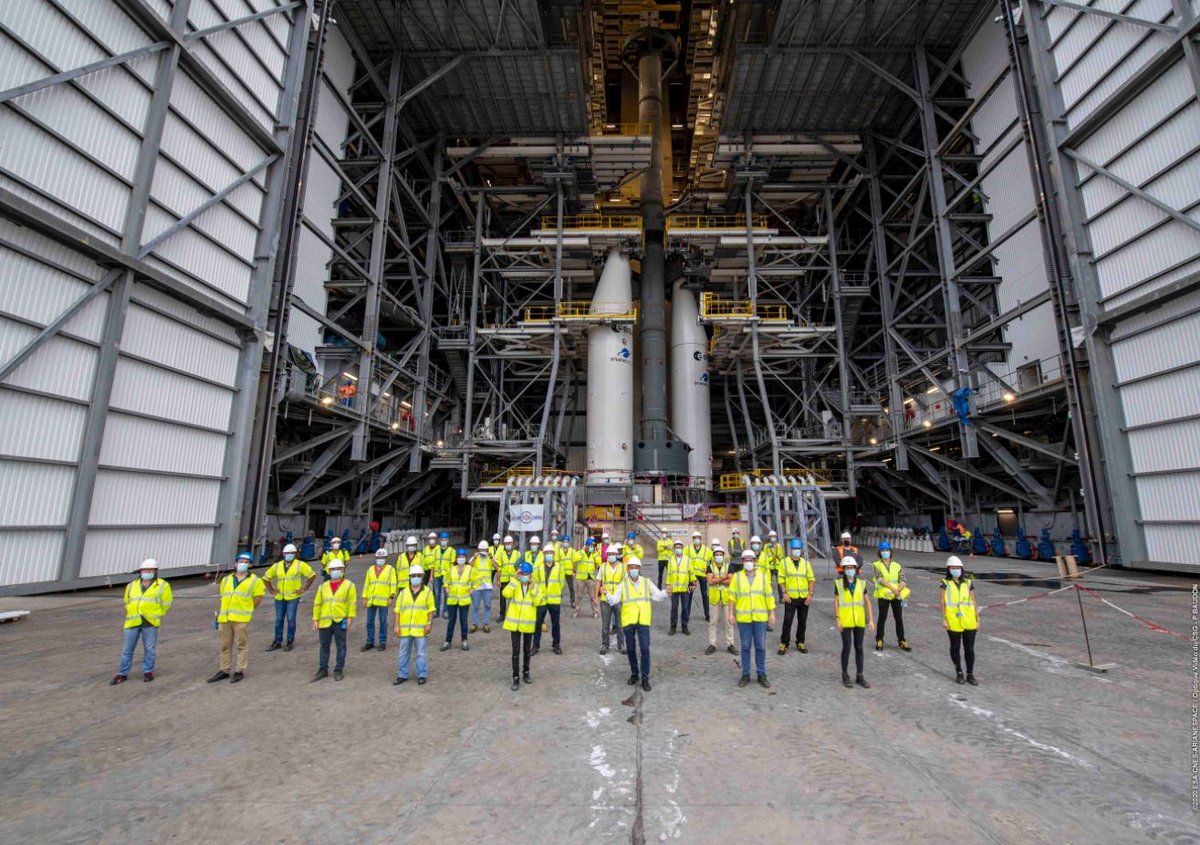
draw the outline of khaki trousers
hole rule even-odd
[[[728,624],[726,617],[726,605],[722,604],[710,604],[710,616],[708,624],[708,635],[709,645],[715,647],[717,639],[717,629],[718,623],[724,627],[726,640],[727,645],[732,646],[734,641],[733,634],[733,627]]]
[[[235,640],[237,649],[236,672],[244,672],[248,662],[248,645],[246,631],[249,623],[243,622],[224,622],[218,624],[221,646],[220,671],[229,673],[232,663],[232,653]]]

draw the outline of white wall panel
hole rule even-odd
[[[222,383],[232,388],[236,383],[237,349],[145,308],[133,304],[127,312],[122,345],[123,351],[166,364]]]
[[[210,563],[213,532],[211,528],[166,529],[142,528],[128,528],[120,530],[97,530],[89,533],[84,547],[80,574],[83,578],[110,575],[119,583],[119,577],[128,579],[141,561],[147,557],[154,557],[167,574],[173,569],[205,565]]]
[[[1200,367],[1162,375],[1155,379],[1126,386],[1121,389],[1122,404],[1125,410],[1126,426],[1136,426],[1200,413]]]
[[[1195,566],[1197,562],[1195,549],[1200,548],[1200,526],[1184,524],[1177,525],[1149,525],[1145,527],[1148,560],[1170,562]]]
[[[123,467],[164,472],[176,472],[221,477],[226,435],[201,431],[172,424],[113,412],[109,417],[100,456],[101,465],[112,467]]]
[[[29,319],[43,325],[49,324],[89,291],[93,285],[46,263],[24,254],[0,246],[0,266],[4,266],[4,272],[0,274],[0,311]],[[64,326],[64,330],[81,338],[98,341],[102,333],[106,299],[106,295],[99,295],[86,305]]]
[[[4,554],[0,556],[0,584],[5,585],[29,584],[52,581],[58,579],[65,535],[63,531],[27,530],[8,532],[0,536],[4,545]]]
[[[86,411],[83,406],[51,398],[0,389],[0,456],[15,456],[54,461],[77,461],[86,419]]]
[[[94,525],[137,525],[141,526],[203,524],[216,522],[216,506],[219,489],[219,482],[102,469],[97,474],[96,485],[89,522]]]
[[[5,384],[84,401],[90,398],[97,356],[97,348],[56,335],[49,339],[28,358],[6,379]],[[34,338],[39,332],[34,328],[0,317],[0,360],[7,360]]]
[[[179,421],[222,431],[228,427],[232,394],[229,390],[211,385],[134,360],[122,359],[117,364],[111,407]]]
[[[7,526],[57,526],[65,524],[76,473],[74,468],[48,464],[36,463],[0,458],[0,489],[5,492],[0,498],[0,524]]]
[[[133,301],[145,304],[149,308],[164,312],[198,329],[222,339],[229,344],[236,345],[240,343],[235,329],[210,316],[197,312],[188,305],[161,292],[151,288],[138,286],[132,297]]]

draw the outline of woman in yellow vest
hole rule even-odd
[[[424,585],[424,571],[422,565],[414,563],[408,568],[408,583],[398,591],[395,609],[396,615],[394,632],[398,639],[397,672],[393,685],[400,685],[407,681],[412,651],[416,652],[415,660],[418,686],[426,683],[428,668],[428,636],[432,629],[432,622],[435,606],[432,590]]]
[[[884,541],[879,544],[880,559],[876,560],[873,565],[875,572],[874,581],[875,587],[874,596],[879,606],[879,617],[875,643],[876,651],[883,651],[886,624],[890,610],[894,618],[898,645],[901,650],[912,651],[906,640],[902,612],[904,604],[911,592],[903,577],[901,564],[893,560],[890,543]]]
[[[362,605],[366,610],[366,641],[361,651],[367,651],[376,647],[375,640],[376,628],[378,632],[378,651],[386,650],[387,630],[387,620],[390,604],[398,589],[397,575],[394,567],[387,563],[388,549],[380,547],[375,554],[376,559],[373,566],[368,567],[364,579]]]
[[[220,669],[206,682],[211,683],[229,678],[233,684],[243,680],[248,661],[248,643],[246,630],[253,616],[255,608],[260,604],[265,594],[265,586],[259,577],[249,572],[249,567],[253,559],[251,553],[243,552],[238,555],[234,571],[220,581],[220,605],[216,617],[216,627],[220,636],[221,648]],[[236,642],[236,663],[232,656]]]
[[[527,561],[521,563],[516,578],[504,587],[503,594],[509,603],[504,628],[511,633],[512,655],[512,691],[519,689],[521,681],[527,684],[531,683],[529,668],[533,636],[537,623],[537,604],[540,599],[540,590],[532,580],[533,566]],[[520,661],[523,655],[523,667]]]
[[[333,678],[338,681],[342,680],[345,661],[347,632],[357,611],[357,591],[352,582],[345,578],[345,563],[339,559],[330,562],[330,579],[319,587],[315,598],[313,616],[313,630],[319,633],[319,668],[312,681],[319,681],[328,676],[328,665],[331,642],[336,644],[336,660]]]
[[[615,590],[625,576],[625,563],[623,562],[620,544],[611,544],[603,555],[606,559],[601,565],[597,576],[596,599],[604,598],[608,590]],[[620,614],[616,606],[608,604],[607,599],[600,607],[601,633],[602,643],[599,654],[608,654],[610,635],[616,634],[619,652],[624,655],[626,647],[625,640],[620,628]]]
[[[718,547],[713,550],[713,562],[708,568],[706,579],[708,584],[708,598],[710,606],[710,614],[708,626],[708,646],[704,654],[709,655],[716,653],[717,629],[719,625],[724,624],[725,631],[726,649],[730,654],[736,654],[733,642],[733,625],[729,623],[726,617],[727,610],[723,610],[730,602],[729,587],[732,577],[729,562],[723,549]]]
[[[743,570],[732,577],[729,596],[731,600],[727,612],[727,618],[730,625],[737,621],[741,646],[741,661],[742,675],[738,683],[739,688],[747,686],[749,681],[751,645],[753,645],[758,683],[765,688],[771,687],[766,672],[765,634],[767,626],[774,623],[776,602],[774,589],[767,571],[758,569],[755,552],[746,549],[743,553]]]
[[[349,563],[349,552],[341,547],[342,539],[338,536],[334,536],[329,541],[329,548],[322,553],[321,559],[323,568],[324,580],[326,581],[330,580],[330,563],[334,560],[340,560],[344,563]]]
[[[552,652],[557,655],[562,655],[560,629],[562,596],[565,578],[562,565],[557,559],[557,553],[554,546],[548,546],[544,552],[543,563],[535,567],[532,574],[540,595],[536,610],[536,621],[532,649],[532,655],[538,654],[546,616],[549,615],[552,640]]]
[[[640,683],[643,691],[651,691],[649,679],[650,660],[651,602],[666,601],[670,594],[654,585],[649,578],[640,578],[641,559],[631,558],[625,564],[627,575],[615,588],[606,592],[606,600],[611,607],[620,606],[621,625],[631,670],[628,685]]]
[[[803,555],[803,545],[799,538],[794,538],[789,541],[788,555],[777,564],[778,583],[785,605],[785,612],[778,651],[780,655],[787,654],[793,619],[796,624],[796,648],[801,653],[807,653],[806,642],[806,626],[808,611],[812,601],[815,579],[811,564]]]
[[[445,592],[445,599],[447,607],[448,622],[445,640],[440,650],[444,652],[451,648],[455,627],[457,621],[461,630],[461,650],[469,651],[467,626],[471,601],[471,591],[475,581],[475,575],[469,563],[466,548],[461,548],[456,551],[454,563],[447,568],[442,576]]]
[[[858,576],[858,561],[849,555],[841,559],[842,576],[834,581],[835,590],[834,603],[836,624],[842,638],[841,663],[843,685],[848,688],[852,687],[848,672],[849,651],[852,643],[855,651],[856,673],[855,683],[864,688],[870,687],[863,674],[864,664],[863,646],[864,632],[867,626],[874,632],[875,626],[873,610],[866,591],[866,582]]]
[[[973,579],[963,578],[963,563],[957,556],[950,556],[947,560],[947,578],[941,582],[941,598],[943,610],[943,624],[950,639],[950,654],[956,670],[956,680],[958,684],[978,685],[974,672],[975,655],[974,646],[979,625],[979,617],[974,588]],[[965,655],[966,669],[965,681],[960,656],[960,648]]]
[[[138,577],[128,584],[124,592],[125,619],[124,624],[124,642],[118,672],[110,681],[110,685],[117,685],[127,680],[132,664],[133,656],[138,640],[142,640],[143,656],[142,665],[144,682],[153,682],[155,669],[157,636],[161,621],[171,607],[173,600],[172,590],[167,582],[158,577],[159,564],[155,559],[147,559],[140,564]]]

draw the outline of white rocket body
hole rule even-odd
[[[695,294],[683,288],[682,282],[677,282],[674,287],[672,305],[671,353],[670,357],[671,375],[672,425],[675,435],[691,447],[688,457],[688,470],[693,486],[711,490],[712,453],[709,374],[707,364],[707,339],[703,328],[698,321],[698,311]]]
[[[634,366],[632,323],[594,326],[588,329],[587,438],[585,483],[590,485],[631,484],[633,472],[633,402]],[[632,287],[630,261],[614,247],[608,255],[590,307],[590,314],[623,314],[632,311]]]

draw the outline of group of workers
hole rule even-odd
[[[312,627],[319,641],[317,682],[329,676],[330,650],[335,650],[334,680],[344,677],[348,633],[360,605],[367,612],[364,650],[386,650],[389,628],[398,641],[395,686],[408,682],[413,662],[419,686],[428,679],[428,642],[436,617],[448,619],[441,651],[452,649],[457,630],[461,650],[469,651],[469,633],[490,633],[493,591],[500,591],[499,620],[511,638],[512,689],[531,683],[530,660],[540,652],[543,633],[549,632],[552,653],[562,655],[561,622],[564,594],[576,617],[586,605],[600,621],[600,654],[608,653],[613,638],[630,665],[629,683],[649,692],[651,603],[671,601],[669,635],[688,634],[693,594],[698,591],[708,628],[707,656],[715,653],[722,625],[726,651],[735,655],[733,628],[740,637],[741,688],[751,683],[751,659],[759,685],[770,688],[766,667],[766,634],[774,630],[778,604],[785,609],[777,653],[808,652],[805,628],[817,581],[800,539],[789,540],[786,551],[773,530],[765,543],[755,535],[746,546],[735,528],[727,550],[719,539],[706,544],[697,530],[686,545],[681,538],[658,543],[659,584],[642,575],[643,551],[631,531],[625,544],[613,542],[607,532],[576,547],[569,536],[553,532],[544,547],[536,535],[522,553],[509,535],[479,542],[473,554],[451,547],[447,533],[430,534],[423,549],[411,535],[393,565],[388,550],[380,547],[364,575],[361,590],[345,576],[349,557],[335,537],[321,559],[323,579],[313,601]],[[275,602],[274,638],[266,651],[293,650],[299,602],[318,576],[289,544],[261,578],[250,571],[252,555],[239,553],[233,570],[220,580],[220,603],[213,620],[221,644],[219,669],[207,682],[243,681],[248,661],[247,628],[267,592]],[[847,531],[835,548],[834,617],[841,639],[841,677],[844,687],[870,687],[864,676],[865,631],[875,632],[875,650],[884,649],[884,628],[891,613],[900,650],[912,651],[904,635],[902,611],[911,592],[888,543],[881,543],[869,589],[861,554]],[[158,630],[173,601],[170,585],[158,576],[158,562],[146,559],[126,588],[124,648],[113,686],[128,679],[138,639],[143,645],[143,681],[153,681]],[[950,556],[940,585],[942,617],[958,682],[975,685],[974,646],[979,623],[974,584],[958,557]],[[878,630],[868,590],[879,606]],[[848,672],[851,650],[855,660],[854,681]]]

